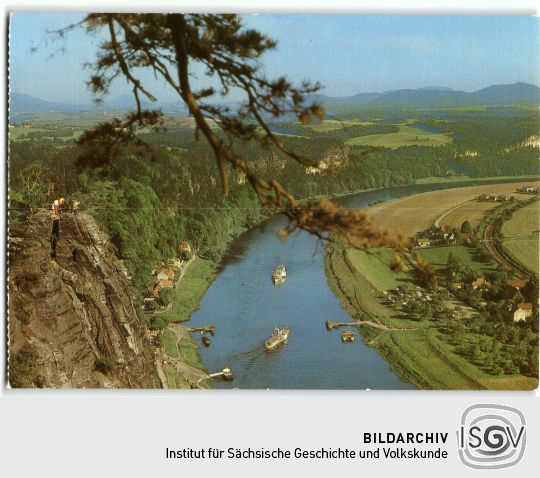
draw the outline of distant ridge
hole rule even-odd
[[[438,86],[427,86],[417,89],[405,89],[376,93],[366,93],[343,98],[334,98],[323,95],[313,95],[312,98],[322,103],[329,109],[345,105],[352,107],[357,106],[379,108],[434,108],[457,107],[485,105],[486,106],[501,106],[516,105],[524,103],[529,104],[540,104],[540,88],[534,85],[521,82],[515,84],[505,85],[493,85],[471,93]]]
[[[367,108],[434,108],[457,107],[485,105],[490,106],[504,106],[522,104],[540,104],[540,87],[522,82],[512,84],[493,85],[471,93],[438,86],[427,86],[417,89],[403,89],[379,93],[375,92],[361,93],[346,97],[331,97],[321,94],[308,95],[307,100],[321,103],[330,110],[335,107],[354,107],[361,106]],[[135,101],[132,95],[126,94],[105,101],[101,104],[88,104],[60,103],[43,100],[24,94],[14,92],[10,94],[10,113],[34,113],[113,110],[128,111],[135,108]],[[142,107],[151,108],[160,108],[166,112],[188,113],[181,101],[170,103],[156,103],[144,102]]]

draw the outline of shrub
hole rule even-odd
[[[461,233],[466,233],[471,234],[473,231],[471,223],[467,220],[463,222],[461,226]]]
[[[114,371],[116,366],[116,362],[114,358],[109,356],[101,355],[95,360],[95,370],[104,374],[108,374]]]
[[[27,388],[31,387],[34,381],[35,377],[36,362],[38,357],[37,349],[33,346],[27,345],[22,348],[10,361],[9,368],[9,381],[11,386],[15,388]]]
[[[149,324],[149,329],[154,330],[160,330],[165,328],[167,324],[165,320],[162,318],[158,316],[154,316],[150,319]]]
[[[166,306],[173,302],[175,300],[176,296],[175,290],[172,288],[165,288],[160,291],[160,299],[162,303]]]

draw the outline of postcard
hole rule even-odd
[[[260,14],[15,12],[9,21],[8,330],[10,388],[55,389],[202,389],[373,390],[531,390],[538,388],[539,115],[540,79],[537,17],[522,15]]]

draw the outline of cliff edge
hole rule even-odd
[[[30,379],[23,385],[10,373],[11,386],[38,386],[56,388],[153,388],[153,361],[145,334],[145,327],[139,319],[133,303],[126,269],[116,256],[107,236],[102,232],[92,216],[83,212],[76,216],[66,212],[56,221],[50,211],[40,210],[24,223],[10,231],[8,292],[10,365],[13,371],[23,368]],[[20,365],[17,361],[22,356],[31,358],[31,364]]]

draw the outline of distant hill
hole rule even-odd
[[[522,104],[540,104],[540,88],[534,85],[520,82],[515,84],[505,85],[494,85],[471,93],[438,86],[427,86],[417,89],[406,89],[390,91],[379,93],[375,92],[361,93],[346,97],[331,97],[321,94],[313,94],[306,97],[309,103],[315,101],[323,104],[329,111],[355,107],[395,109],[402,108],[436,108],[459,107],[483,105],[490,106],[502,106]],[[131,94],[126,94],[104,101],[101,105],[89,104],[59,103],[44,100],[20,93],[10,93],[10,112],[15,113],[33,113],[112,110],[125,111],[133,110],[136,106],[135,100]],[[145,101],[141,104],[146,108],[160,108],[167,113],[187,114],[186,108],[180,100],[172,103],[153,103]]]
[[[53,102],[45,100],[28,95],[14,92],[10,94],[10,112],[14,114],[27,113],[75,112],[113,110],[122,112],[127,111],[133,111],[136,107],[136,102],[132,94],[125,94],[106,100],[99,104],[91,103],[81,104]],[[184,104],[180,101],[169,103],[154,103],[147,101],[141,101],[142,108],[161,108],[166,112],[182,113],[187,114],[187,110]]]
[[[534,85],[521,82],[510,85],[493,85],[473,93],[476,98],[483,103],[490,104],[503,104],[501,105],[526,103],[531,104],[538,104],[539,102],[540,88]]]
[[[509,85],[494,85],[471,93],[444,87],[428,86],[417,89],[406,89],[377,93],[370,93],[355,95],[345,98],[332,98],[320,94],[318,100],[330,110],[346,105],[350,108],[357,106],[379,108],[436,108],[459,107],[483,105],[490,106],[505,106],[525,103],[530,104],[540,104],[540,87],[525,83],[516,83]]]
[[[11,93],[9,107],[11,113],[40,113],[66,111],[79,111],[88,109],[89,105],[77,105],[73,104],[52,102],[33,97],[29,95],[17,93]]]

